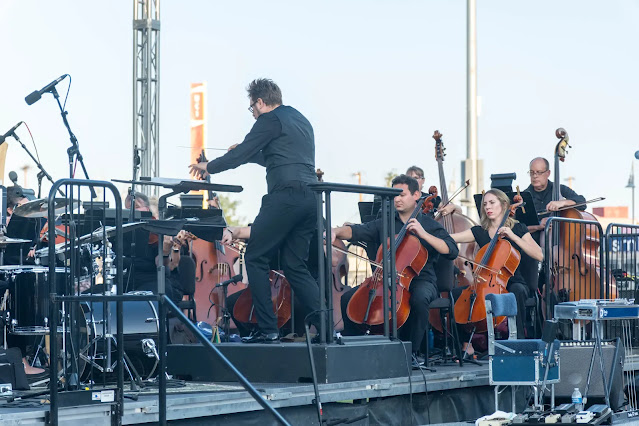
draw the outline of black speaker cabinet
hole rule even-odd
[[[558,399],[571,398],[574,388],[578,387],[580,391],[584,396],[590,363],[595,341],[562,341],[560,349],[560,382],[555,385],[555,394]],[[610,341],[602,341],[602,347],[604,371],[610,391],[610,405],[613,410],[619,409],[624,402],[623,385],[624,348],[619,339]],[[588,407],[592,403],[603,402],[605,398],[602,375],[599,360],[599,354],[596,350],[588,394]]]

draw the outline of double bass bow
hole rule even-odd
[[[437,195],[432,194],[428,197],[422,197],[411,215],[393,241],[389,241],[388,255],[390,255],[390,244],[394,244],[396,256],[395,262],[397,276],[392,278],[395,283],[396,300],[395,313],[397,320],[397,328],[401,327],[406,321],[410,313],[410,294],[409,289],[412,279],[419,274],[428,261],[428,252],[417,237],[408,233],[407,228],[408,223],[422,211],[426,213],[433,208],[433,201]],[[366,279],[354,293],[347,307],[347,315],[354,323],[359,324],[374,333],[382,333],[384,321],[384,304],[388,297],[383,293],[382,268],[378,267],[372,275]],[[378,264],[382,263],[384,253],[380,245],[375,260]]]
[[[486,294],[498,294],[507,293],[506,289],[508,281],[514,274],[519,264],[521,257],[520,252],[514,248],[510,242],[500,237],[500,233],[496,232],[489,243],[480,249],[475,258],[475,268],[473,274],[473,283],[463,291],[455,302],[454,309],[455,322],[477,332],[487,332],[485,301]],[[497,230],[504,226],[510,215],[514,215],[517,208],[523,204],[520,196],[515,196],[515,203],[510,207],[510,211],[504,211],[502,220]],[[496,317],[496,324],[502,323],[506,317]]]

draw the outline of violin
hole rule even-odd
[[[406,229],[410,219],[416,218],[420,212],[427,214],[433,207],[433,203],[436,198],[436,194],[432,194],[427,197],[422,197],[412,213],[393,241],[388,242],[390,256],[390,244],[394,244],[396,256],[395,263],[397,276],[393,277],[395,284],[396,300],[395,313],[398,329],[405,323],[410,313],[410,294],[409,289],[412,279],[419,274],[428,261],[428,252],[417,237],[408,233]],[[347,307],[347,315],[354,323],[359,324],[368,331],[375,333],[383,333],[384,315],[384,304],[387,299],[383,293],[382,268],[378,267],[372,275],[366,279],[354,293]],[[381,265],[384,253],[381,245],[377,251],[376,262]]]
[[[476,267],[473,272],[473,283],[463,291],[455,302],[454,309],[454,316],[457,323],[477,332],[487,332],[485,300],[486,294],[500,294],[507,293],[506,289],[508,281],[514,274],[521,260],[521,253],[513,247],[511,243],[495,232],[490,242],[480,249],[475,258]],[[502,228],[510,216],[514,214],[517,208],[523,204],[521,197],[516,195],[514,199],[515,203],[510,207],[510,211],[505,212],[498,228]],[[504,321],[506,317],[498,317],[494,320],[496,325]]]
[[[455,276],[439,277],[437,278],[447,280],[452,279],[454,282],[453,286],[468,286],[472,285],[473,270],[472,266],[465,259],[473,259],[478,249],[478,245],[475,242],[471,243],[459,243],[459,257],[452,262],[459,272]],[[445,155],[445,149],[442,140],[442,135],[437,129],[432,136],[435,141],[435,156],[438,167],[441,192],[441,206],[447,205],[450,201],[448,194],[447,187],[443,165]],[[475,222],[467,216],[456,212],[445,216],[439,215],[435,218],[446,230],[450,234],[461,232],[476,226]],[[429,312],[429,320],[432,326],[438,331],[443,332],[439,309],[431,309]],[[448,298],[448,293],[442,291],[441,296]],[[448,261],[440,258],[440,262],[450,262]]]
[[[618,295],[616,285],[613,278],[608,294],[604,294],[604,290],[601,286],[601,279],[599,259],[600,234],[597,226],[563,222],[559,222],[552,232],[554,268],[553,269],[555,291],[563,294],[563,298],[569,301],[576,301],[582,299],[597,299],[602,298],[615,299]],[[559,141],[556,146],[554,155],[555,165],[552,201],[561,201],[560,168],[560,162],[565,162],[569,141],[569,137],[565,129],[559,128],[554,132]],[[587,212],[578,210],[572,206],[551,214],[558,217],[598,222],[595,216]],[[557,264],[559,259],[568,264]]]

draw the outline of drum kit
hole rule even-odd
[[[31,240],[12,238],[0,235],[0,279],[8,284],[8,288],[0,296],[0,310],[5,335],[28,336],[41,336],[43,341],[48,337],[52,306],[50,295],[52,289],[63,288],[68,279],[70,271],[68,267],[56,267],[54,277],[50,276],[49,266],[41,266],[49,262],[49,247],[35,251],[35,265],[3,265],[3,250],[11,244],[33,243]],[[79,330],[78,358],[84,361],[79,370],[79,375],[87,377],[89,365],[103,373],[113,371],[117,359],[111,356],[116,347],[114,336],[117,325],[116,312],[116,302],[88,302],[81,302],[77,322]],[[77,294],[96,292],[94,286],[103,284],[105,294],[114,294],[116,273],[115,254],[108,239],[115,235],[116,226],[99,228],[74,240],[72,248],[78,250],[80,262],[79,278],[74,278],[73,291]],[[159,323],[157,302],[128,301],[123,303],[124,351],[136,355],[136,370],[147,377],[154,373],[155,364],[151,370],[147,368],[151,358],[155,358],[154,342],[158,337]],[[48,218],[48,200],[42,199],[32,201],[15,208],[13,214],[28,218]],[[67,240],[55,245],[56,262],[72,247]],[[54,199],[55,215],[64,214],[71,204],[63,199]],[[124,224],[121,229],[130,231],[144,224],[140,222]],[[63,334],[72,332],[63,325],[58,331]],[[79,207],[79,202],[73,202],[74,207]],[[132,370],[126,365],[130,375]],[[132,363],[127,355],[127,362]]]

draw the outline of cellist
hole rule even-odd
[[[429,216],[420,212],[416,218],[410,219],[407,226],[407,231],[419,237],[421,244],[428,250],[428,261],[417,276],[412,281],[409,288],[410,294],[410,314],[405,324],[400,330],[400,338],[411,341],[413,350],[413,367],[418,368],[421,363],[417,353],[421,345],[429,320],[428,309],[431,302],[438,297],[438,293],[433,265],[441,254],[444,258],[455,259],[458,254],[457,246],[450,236],[442,226]],[[418,182],[410,176],[400,175],[393,179],[392,186],[403,190],[401,194],[395,197],[394,204],[396,212],[395,221],[395,230],[401,229],[414,211],[421,196]],[[352,224],[332,229],[332,242],[336,239],[367,242],[371,246],[378,247],[382,241],[382,218],[362,224]],[[362,334],[359,326],[349,319],[347,313],[348,303],[358,287],[345,292],[341,299],[341,306],[344,323],[343,335],[353,335]]]
[[[515,249],[523,255],[527,255],[536,260],[542,261],[543,257],[542,250],[532,237],[525,225],[512,218],[507,219],[504,226],[499,228],[505,214],[510,214],[510,201],[508,197],[503,191],[496,189],[491,189],[484,194],[480,215],[480,224],[462,232],[450,235],[458,243],[467,243],[476,242],[481,248],[489,243],[496,233],[509,240]],[[518,268],[507,284],[507,291],[514,294],[517,300],[517,332],[519,338],[524,338],[525,301],[528,297],[528,288]],[[463,342],[467,355],[472,355],[473,351],[466,337]],[[453,290],[453,296],[457,299],[463,288],[459,287]],[[461,336],[467,336],[460,326]]]

